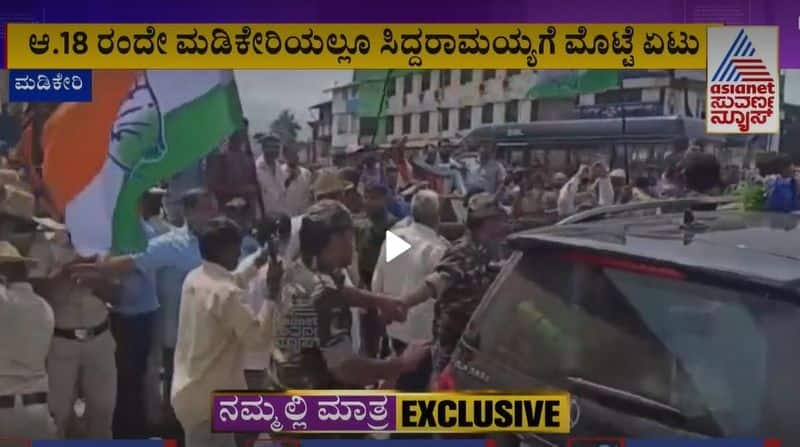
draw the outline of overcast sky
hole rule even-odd
[[[248,119],[253,133],[268,130],[270,124],[284,108],[291,110],[302,127],[299,139],[310,138],[310,130],[307,123],[312,117],[308,107],[330,98],[330,94],[322,91],[338,82],[340,85],[352,81],[352,70],[236,70],[235,74],[245,115]]]
[[[239,88],[245,114],[250,121],[252,132],[268,130],[269,125],[283,109],[290,109],[295,115],[302,128],[300,135],[301,140],[310,137],[310,130],[306,123],[312,118],[308,107],[330,98],[329,94],[324,94],[323,90],[332,86],[338,81],[339,85],[352,81],[352,70],[237,70],[235,74]],[[785,102],[800,105],[800,70],[788,70],[785,88]]]

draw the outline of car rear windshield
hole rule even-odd
[[[480,349],[505,365],[538,381],[566,387],[576,379],[637,395],[678,410],[685,419],[680,428],[714,435],[737,436],[776,436],[800,442],[800,400],[798,396],[800,369],[800,308],[789,297],[770,290],[733,288],[683,279],[680,272],[598,256],[582,261],[562,251],[545,251],[523,256],[503,282],[487,297],[471,327],[477,331]]]

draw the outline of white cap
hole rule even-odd
[[[615,169],[610,172],[609,177],[616,178],[626,178],[625,170],[621,169]]]

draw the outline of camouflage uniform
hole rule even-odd
[[[438,374],[446,367],[469,320],[479,304],[483,296],[497,275],[497,269],[493,267],[493,255],[489,249],[473,240],[471,234],[467,233],[448,249],[434,272],[426,278],[426,283],[434,292],[436,300],[434,314],[433,373]],[[468,219],[504,216],[504,212],[489,194],[481,193],[472,197],[469,202]]]
[[[297,260],[286,272],[282,301],[289,306],[288,313],[277,335],[277,346],[281,355],[277,363],[277,373],[280,383],[285,387],[295,389],[308,389],[349,388],[347,384],[339,383],[332,374],[324,355],[325,351],[344,350],[352,351],[351,330],[352,318],[350,308],[341,293],[344,282],[344,276],[341,272],[333,273],[325,273],[311,269],[301,260]]]

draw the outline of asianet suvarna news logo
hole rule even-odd
[[[276,393],[221,392],[212,395],[212,428],[215,432],[286,433],[372,433],[377,432],[446,433],[534,432],[560,434],[568,434],[571,426],[570,397],[565,393],[532,394],[458,393],[407,393],[335,390],[331,391],[299,391]]]
[[[779,132],[780,124],[779,99],[778,27],[712,27],[708,29],[707,94],[707,112],[706,116],[707,132],[714,133],[763,134]]]

